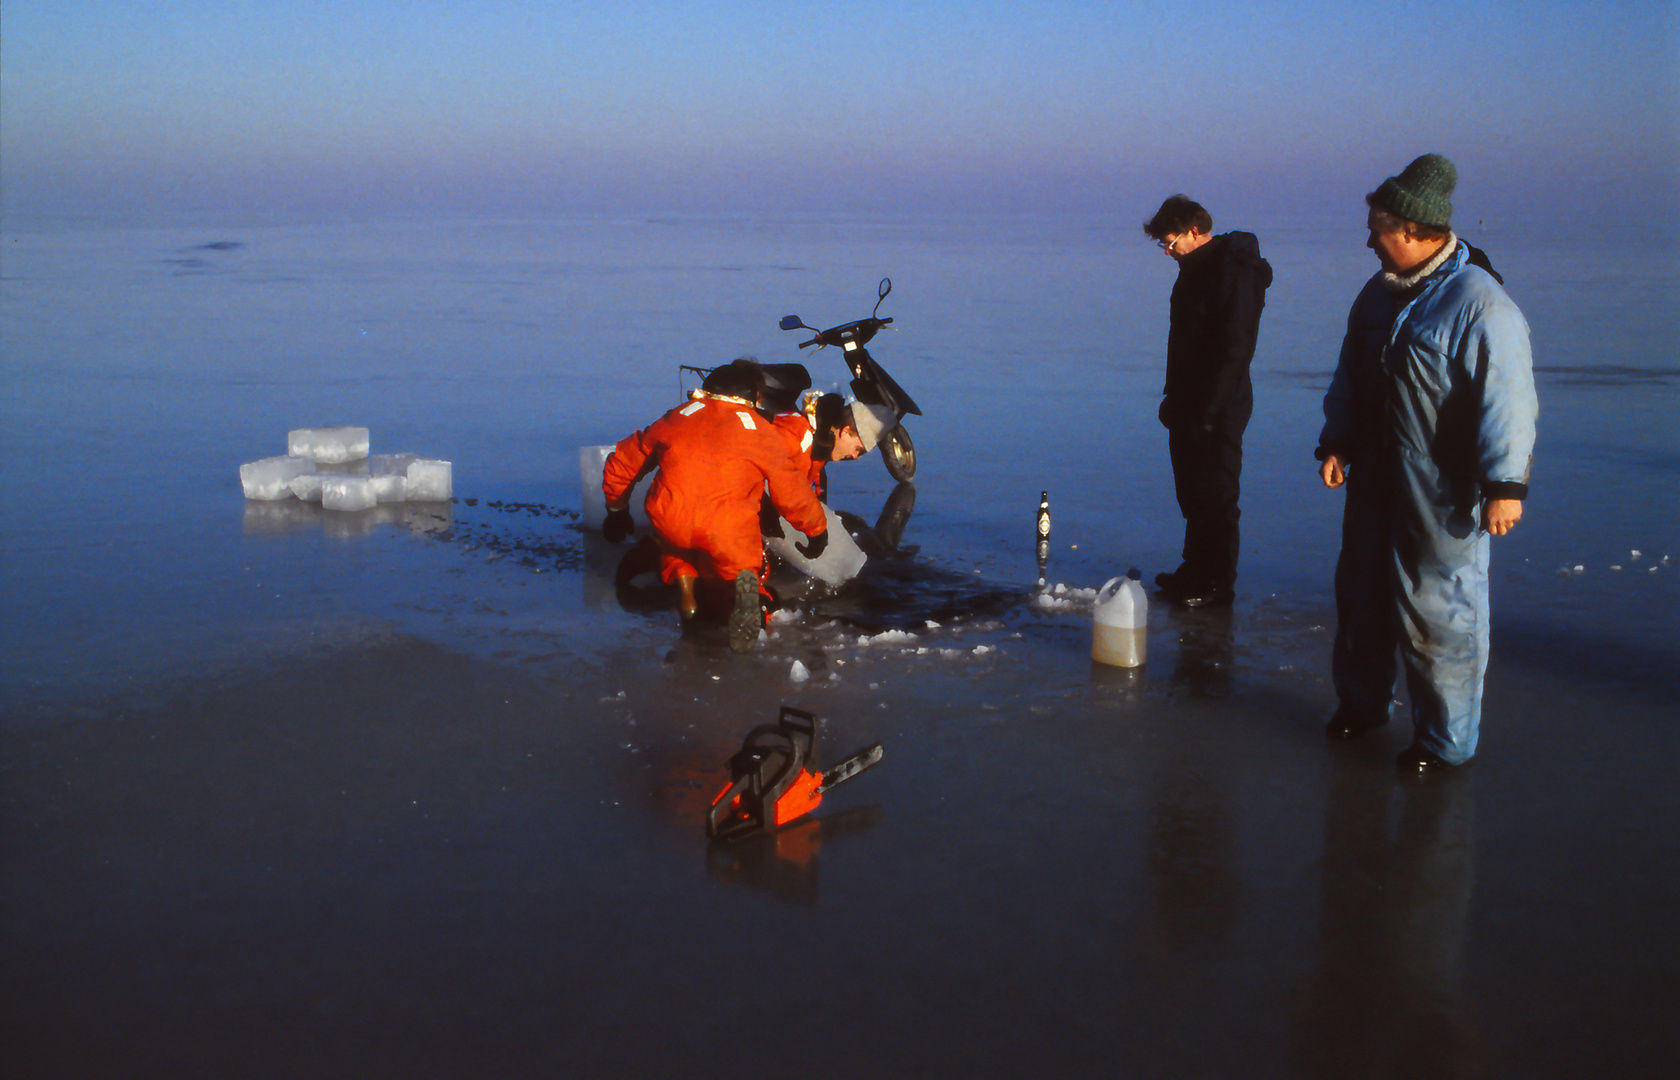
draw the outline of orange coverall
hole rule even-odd
[[[744,403],[714,398],[700,398],[670,411],[649,427],[620,441],[604,465],[602,489],[608,509],[623,509],[637,481],[657,467],[644,506],[662,544],[662,580],[673,584],[678,577],[695,576],[731,581],[744,569],[762,576],[766,565],[758,512],[765,486],[777,511],[808,537],[820,534],[828,524],[802,465],[792,453],[791,437]]]
[[[811,452],[814,440],[814,432],[810,420],[802,413],[785,413],[774,416],[773,424],[790,437],[792,444],[791,451],[798,469],[807,475],[808,481],[813,489],[820,493],[825,462],[814,460]]]

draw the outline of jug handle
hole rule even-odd
[[[1106,602],[1105,594],[1108,594],[1112,588],[1116,594],[1118,591],[1117,585],[1125,579],[1123,575],[1112,578],[1099,589],[1093,605],[1099,605]]]

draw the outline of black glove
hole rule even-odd
[[[781,524],[781,516],[767,494],[761,496],[761,503],[759,516],[761,533],[765,538],[780,538],[785,535]]]
[[[828,530],[826,529],[812,537],[805,543],[796,543],[795,547],[798,552],[808,558],[813,559],[819,558],[826,549],[828,542]]]
[[[602,524],[602,534],[605,539],[616,543],[634,534],[634,523],[628,509],[608,509]]]

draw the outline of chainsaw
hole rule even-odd
[[[714,799],[707,813],[707,834],[714,839],[734,841],[759,832],[777,829],[815,810],[827,792],[881,761],[884,748],[877,742],[825,771],[816,771],[819,723],[815,715],[783,705],[776,723],[757,726],[745,738],[742,749],[729,759],[731,781]]]

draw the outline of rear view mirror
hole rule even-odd
[[[805,326],[799,316],[791,314],[784,317],[780,320],[780,329],[785,331],[803,328]]]

